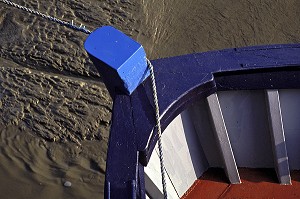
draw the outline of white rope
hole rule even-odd
[[[75,30],[83,32],[87,34],[89,34],[92,32],[85,28],[85,26],[81,24],[80,26],[76,26],[73,22],[73,19],[72,22],[68,22],[58,19],[47,14],[44,14],[40,12],[33,10],[24,6],[22,6],[11,1],[5,0],[0,0],[0,2],[4,3],[6,4],[17,8],[36,15],[54,22],[59,23],[59,24]]]
[[[167,199],[167,191],[165,175],[165,171],[163,154],[162,147],[161,137],[162,133],[161,130],[160,117],[158,101],[156,85],[154,72],[153,67],[153,66],[149,60],[147,58],[147,63],[150,70],[151,83],[152,85],[153,95],[155,108],[156,118],[156,122],[158,137],[158,148],[159,152],[160,166],[162,179],[162,183],[163,189],[164,199]]]
[[[158,146],[160,163],[162,179],[162,183],[163,189],[164,199],[167,199],[167,190],[165,176],[165,171],[163,155],[161,137],[162,133],[161,130],[160,117],[158,101],[156,86],[154,73],[153,66],[149,60],[147,58],[147,63],[150,70],[151,77],[151,81],[153,92],[154,101],[156,116],[156,121],[158,137]],[[78,31],[85,32],[83,33],[89,34],[92,32],[85,28],[82,24],[79,26],[74,25],[73,20],[71,23],[58,19],[47,14],[44,14],[38,11],[36,11],[26,7],[7,0],[0,0],[0,2],[2,2],[6,4],[36,15],[49,20]]]

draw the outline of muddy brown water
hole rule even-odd
[[[0,3],[0,133],[0,198],[103,198],[103,189],[107,146],[112,105],[109,95],[98,73],[83,49],[83,45],[86,35],[82,33],[73,31]],[[50,14],[67,21],[74,20],[77,24],[84,23],[91,31],[102,25],[112,25],[139,41],[145,48],[150,59],[180,55],[217,49],[265,44],[294,43],[300,42],[300,0],[281,1],[267,0],[257,1],[211,0],[185,1],[171,0],[106,0],[46,1],[38,0],[26,1],[16,0],[15,2]],[[63,186],[66,181],[71,181],[72,187]]]

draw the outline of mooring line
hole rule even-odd
[[[153,66],[151,62],[147,59],[147,63],[150,70],[151,80],[152,88],[153,92],[154,104],[155,108],[157,129],[158,137],[158,148],[159,152],[160,166],[162,179],[162,183],[163,189],[164,199],[166,199],[168,198],[167,193],[167,189],[165,175],[165,170],[163,154],[161,137],[162,135],[160,119],[159,107],[158,100],[156,85],[155,77],[154,72]]]
[[[91,32],[90,30],[86,29],[87,28],[83,25],[78,26],[73,23],[73,19],[71,22],[64,21],[52,16],[40,12],[15,3],[11,1],[5,0],[0,0],[0,2],[4,3],[11,6],[22,10],[27,12],[41,17],[46,19],[57,23],[63,26],[65,26],[69,28],[74,29],[74,30],[83,32],[87,34],[90,34]]]
[[[162,179],[162,183],[163,189],[164,199],[168,199],[167,192],[166,182],[165,175],[165,171],[163,154],[162,147],[161,137],[162,133],[161,130],[160,117],[158,101],[156,86],[154,71],[153,66],[149,60],[147,58],[147,63],[150,70],[151,77],[151,81],[153,93],[154,101],[156,116],[156,122],[158,137],[158,146],[161,171]],[[5,0],[0,0],[0,2],[4,3],[8,5],[12,6],[27,12],[41,17],[64,26],[65,26],[74,30],[83,32],[87,34],[88,34],[92,33],[87,28],[81,24],[80,26],[76,26],[73,22],[73,19],[71,23],[69,22],[64,21],[50,15],[41,13],[41,12],[22,6],[11,1]]]

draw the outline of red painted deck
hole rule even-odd
[[[182,197],[182,199],[196,199],[194,198],[209,199],[223,198],[232,199],[241,199],[245,198],[258,199],[264,198],[266,199],[270,198],[281,199],[300,198],[300,171],[292,171],[291,174],[292,181],[292,185],[280,185],[277,180],[275,171],[272,169],[251,169],[239,168],[240,175],[242,182],[242,184],[233,185],[228,183],[224,172],[220,169],[209,169],[200,179],[196,180],[192,186]]]

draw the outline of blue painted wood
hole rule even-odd
[[[160,108],[162,130],[183,110],[194,101],[207,96],[219,90],[246,89],[294,88],[300,88],[300,44],[291,44],[287,45],[279,45],[263,46],[239,48],[193,54],[156,60],[153,61],[154,71],[156,76],[158,97]],[[105,198],[128,198],[143,197],[139,194],[144,192],[140,189],[144,189],[140,173],[139,164],[146,166],[157,140],[155,125],[155,119],[151,84],[148,78],[130,95],[117,94],[113,96],[114,104],[112,122],[107,159],[106,183],[105,188]]]
[[[146,199],[145,181],[145,177],[144,166],[140,164],[139,163],[138,177],[137,192],[136,191],[137,198],[142,199]]]
[[[121,94],[117,94],[115,98],[116,103],[114,103],[113,108],[112,122],[109,143],[109,150],[107,158],[106,171],[106,177],[105,188],[106,198],[136,198],[137,185],[138,155],[136,137],[136,133],[132,117],[132,106],[131,99],[127,95]]]
[[[120,91],[127,94],[131,94],[142,81],[149,76],[150,72],[147,66],[146,57],[145,51],[141,45],[123,33],[116,29],[110,26],[104,26],[99,28],[92,32],[86,40],[84,46],[94,64],[101,74],[105,83],[109,89],[108,89],[112,97],[114,97],[116,89]]]

